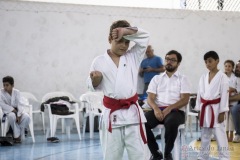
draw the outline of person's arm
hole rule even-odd
[[[162,121],[164,117],[162,112],[159,108],[155,102],[156,96],[156,94],[148,92],[147,102],[149,106],[153,109],[155,116],[159,121]]]
[[[135,45],[129,49],[131,50],[127,51],[133,55],[130,56],[134,56],[135,62],[134,62],[138,68],[140,64],[143,59],[144,55],[145,55],[146,51],[149,41],[149,33],[140,28],[132,27],[130,28],[137,29],[137,32],[135,34],[129,35],[124,36],[124,38],[135,43]]]
[[[112,36],[113,40],[120,41],[124,36],[136,34],[135,33],[138,31],[137,28],[133,27],[127,27],[125,28],[116,28],[112,30]]]
[[[139,68],[139,76],[142,77],[143,77],[144,72],[143,68]]]
[[[179,109],[186,106],[187,105],[189,101],[190,93],[181,93],[180,95],[180,99],[175,103],[171,105],[170,105],[166,108],[163,110],[163,114],[165,118],[167,114],[168,115],[171,111],[175,109]]]
[[[4,113],[8,113],[16,111],[14,107],[11,106],[4,102],[6,101],[3,100],[3,96],[2,98],[3,95],[2,96],[0,92],[0,106],[2,109]]]
[[[240,101],[240,94],[235,94],[237,95],[231,96],[230,95],[229,100],[230,102],[235,101]]]
[[[92,81],[92,85],[94,88],[98,86],[101,82],[103,78],[103,76],[101,72],[97,71],[93,71],[90,73],[90,77]]]
[[[229,81],[228,77],[224,74],[224,76],[222,78],[220,86],[221,88],[220,93],[220,97],[221,99],[219,105],[220,105],[219,108],[218,123],[222,123],[225,119],[225,113],[229,111]]]
[[[143,72],[158,72],[156,73],[164,72],[165,71],[165,67],[163,66],[156,68],[148,67],[145,69],[143,69]]]

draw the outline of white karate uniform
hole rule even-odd
[[[30,118],[28,114],[24,112],[24,99],[20,96],[20,92],[16,89],[13,88],[12,92],[12,96],[3,89],[1,89],[0,96],[0,107],[1,107],[3,111],[7,116],[8,121],[13,130],[14,134],[14,138],[18,138],[21,134],[21,137],[24,138],[25,133],[24,135],[25,128],[29,125],[30,121]],[[17,123],[16,120],[16,114],[13,112],[12,112],[14,108],[17,108],[18,112],[17,113],[18,118],[20,115],[21,117],[20,123]]]
[[[231,111],[230,113],[230,109],[229,111],[226,115],[226,131],[234,131],[235,128],[234,127],[232,116]],[[237,91],[237,77],[233,74],[235,73],[231,73],[230,77],[229,78],[229,86],[236,89]],[[233,101],[235,102],[231,102],[229,105],[229,106],[233,106],[237,104],[239,102],[237,101]],[[232,93],[231,96],[235,95],[235,93]]]
[[[148,44],[149,38],[149,34],[138,27],[138,30],[135,34],[124,36],[124,38],[129,40],[135,42],[135,45],[122,56],[120,57],[119,66],[117,67],[110,57],[107,52],[103,55],[96,57],[92,63],[90,71],[99,71],[103,74],[103,78],[101,82],[97,88],[93,88],[92,83],[90,77],[88,79],[88,85],[89,89],[99,91],[103,91],[104,95],[111,98],[118,99],[127,99],[133,96],[137,93],[138,71],[141,62],[143,58]],[[112,159],[120,160],[122,159],[123,153],[124,148],[126,148],[128,155],[129,160],[148,160],[150,156],[149,150],[147,144],[144,144],[140,134],[140,130],[139,121],[138,111],[135,105],[131,105],[128,109],[124,109],[118,110],[112,113],[110,120],[112,124],[112,133],[109,132],[108,129],[110,109],[104,107],[100,121],[100,136],[103,150],[104,160],[114,160]],[[147,121],[141,108],[138,106],[140,113],[141,118],[143,125],[145,136],[146,138],[145,128],[144,123]]]
[[[225,123],[224,122],[220,123],[218,123],[218,117],[219,113],[226,112],[228,112],[229,108],[228,106],[229,104],[229,80],[225,73],[221,72],[223,71],[218,71],[218,72],[213,78],[209,84],[209,72],[201,76],[199,84],[195,110],[200,111],[202,110],[202,107],[203,103],[201,103],[201,98],[205,99],[206,100],[213,100],[219,98],[221,98],[220,103],[216,104],[211,104],[215,116],[213,128],[210,128],[211,118],[211,113],[212,113],[209,105],[207,106],[206,107],[202,130],[201,133],[201,146],[199,155],[198,159],[202,159],[206,160],[209,158],[210,144],[212,132],[215,135],[218,146],[221,150],[218,150],[219,154],[219,159],[222,160],[228,160],[229,158],[228,145],[227,135],[226,137]]]

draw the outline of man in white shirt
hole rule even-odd
[[[240,59],[236,64],[235,71],[235,75],[237,78],[237,91],[238,93],[236,95],[229,98],[230,101],[238,101],[238,104],[235,105],[231,107],[231,110],[230,108],[232,115],[233,121],[236,133],[235,132],[235,136],[233,140],[234,143],[240,143],[240,102],[239,104],[240,100]]]
[[[156,75],[151,81],[148,87],[147,94],[148,92],[148,97],[147,101],[149,105],[153,110],[145,113],[146,118],[147,120],[146,127],[148,146],[152,154],[151,160],[162,160],[163,156],[159,149],[158,145],[151,129],[155,128],[159,124],[164,124],[165,130],[165,143],[166,143],[165,147],[164,156],[165,160],[173,160],[171,152],[174,146],[174,143],[177,136],[178,130],[178,125],[185,123],[185,107],[188,103],[190,94],[190,85],[188,79],[184,75],[180,74],[177,70],[181,62],[182,58],[181,54],[174,50],[167,52],[165,59],[165,72],[160,75]]]
[[[9,123],[13,130],[13,135],[15,143],[20,143],[22,138],[25,134],[24,135],[25,128],[29,125],[30,121],[30,118],[28,114],[23,111],[23,107],[24,105],[23,100],[20,95],[20,92],[16,89],[14,87],[14,79],[10,76],[5,76],[2,81],[3,83],[3,87],[0,91],[0,107],[2,108],[3,112],[7,117]]]

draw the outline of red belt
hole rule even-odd
[[[210,106],[212,114],[211,115],[211,119],[210,128],[213,128],[214,124],[215,117],[214,114],[213,108],[211,104],[216,104],[220,103],[221,98],[210,100],[206,100],[201,97],[201,103],[203,103],[200,115],[200,127],[203,127],[203,123],[205,114],[205,110],[207,106]]]
[[[114,111],[121,109],[127,109],[133,104],[135,105],[138,110],[139,118],[140,128],[140,132],[142,139],[145,145],[147,142],[147,141],[145,137],[143,129],[142,124],[139,108],[136,102],[137,102],[138,98],[137,94],[136,93],[133,97],[126,99],[119,99],[119,100],[111,98],[110,97],[104,96],[103,103],[105,107],[110,109],[109,120],[109,129],[108,127],[109,132],[112,132],[112,126],[110,116]]]

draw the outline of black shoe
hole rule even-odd
[[[159,134],[154,138],[157,139],[161,139],[161,134]]]
[[[21,143],[21,136],[17,137],[19,138],[15,138],[13,139],[14,143]]]
[[[28,129],[26,127],[25,129],[25,137],[27,137],[28,133]]]
[[[57,137],[51,137],[47,138],[47,140],[48,142],[57,143],[60,141]]]
[[[163,155],[159,150],[156,155],[152,155],[150,159],[151,160],[162,160],[163,159]]]
[[[173,160],[172,154],[171,153],[167,155],[165,155],[164,160]]]
[[[201,141],[201,137],[200,136],[197,140],[197,141]]]

